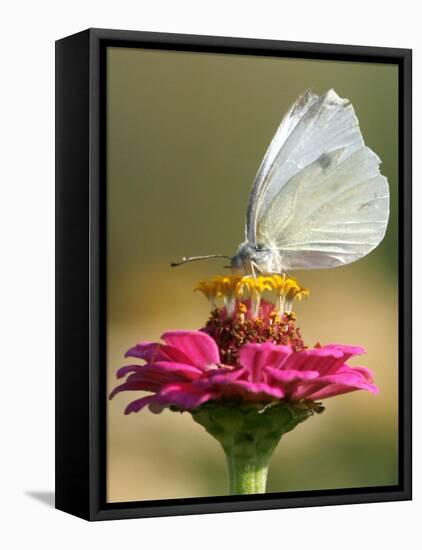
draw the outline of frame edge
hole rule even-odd
[[[55,129],[56,157],[56,303],[55,430],[56,438],[55,465],[56,508],[85,519],[89,518],[89,478],[90,474],[89,441],[89,400],[87,378],[89,373],[88,340],[88,276],[89,270],[88,221],[89,159],[88,136],[89,94],[89,32],[85,31],[58,41],[55,46],[56,60],[56,125]]]

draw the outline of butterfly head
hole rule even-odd
[[[231,268],[236,271],[241,270],[248,274],[265,273],[282,273],[281,259],[277,250],[261,244],[252,245],[249,241],[244,241],[239,247],[236,254],[231,259]]]

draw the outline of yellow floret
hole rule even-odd
[[[301,286],[296,279],[284,275],[274,274],[272,275],[260,275],[256,277],[235,275],[215,276],[209,281],[201,281],[195,289],[201,291],[210,301],[213,307],[217,298],[222,298],[227,308],[230,315],[233,313],[236,301],[244,300],[246,291],[251,298],[254,312],[256,312],[264,292],[274,292],[276,296],[277,309],[281,313],[285,311],[291,311],[291,307],[294,299],[299,299],[309,296],[309,290]]]

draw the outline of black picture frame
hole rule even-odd
[[[100,520],[343,504],[406,500],[411,499],[412,470],[411,449],[411,177],[412,133],[411,129],[412,53],[409,49],[324,44],[100,29],[89,29],[56,42],[56,508],[88,520]],[[105,498],[106,421],[105,342],[106,297],[105,228],[106,126],[105,51],[110,46],[287,57],[398,64],[399,72],[399,370],[399,481],[397,486],[344,489],[246,496],[215,497],[108,504]]]

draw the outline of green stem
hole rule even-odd
[[[269,406],[256,403],[241,404],[224,402],[207,404],[192,412],[193,419],[204,427],[221,445],[225,453],[228,465],[230,485],[230,494],[250,494],[265,493],[268,469],[272,455],[283,434],[291,430],[298,424],[308,418],[313,412],[307,408],[297,409],[285,403],[274,404]]]
[[[258,456],[252,457],[237,456],[235,452],[231,453],[226,453],[227,462],[229,474],[229,487],[231,495],[242,494],[258,494],[266,492],[266,486],[270,457],[263,458]]]

